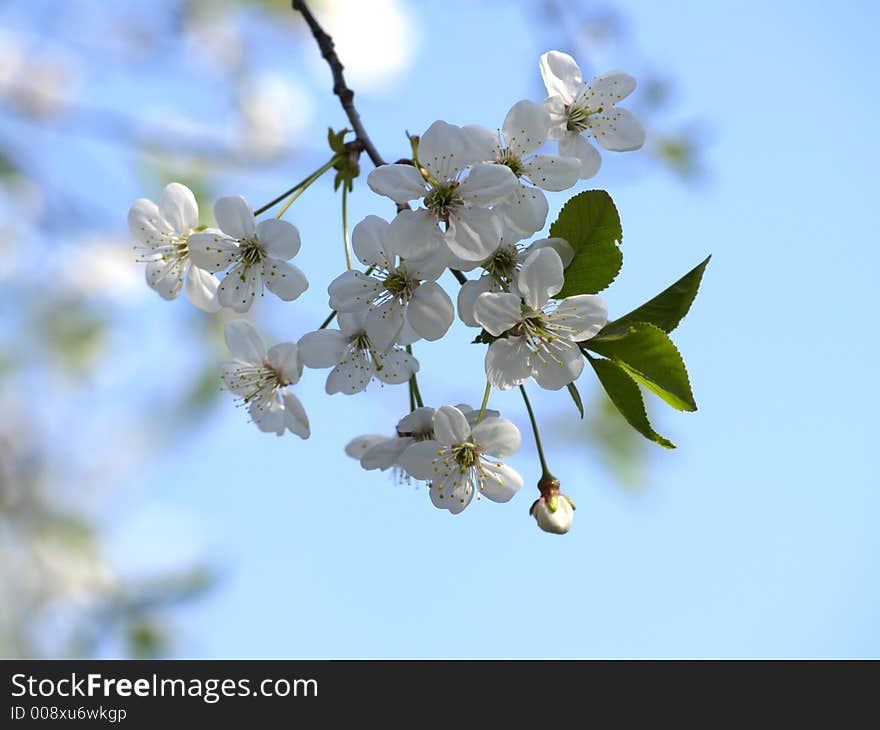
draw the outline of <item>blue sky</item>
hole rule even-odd
[[[870,374],[878,357],[874,295],[878,269],[874,194],[877,163],[876,8],[870,3],[714,3],[618,2],[644,55],[676,81],[680,119],[700,118],[711,130],[706,151],[710,182],[695,189],[658,170],[627,175],[611,164],[586,186],[608,188],[620,208],[625,233],[623,274],[605,294],[612,314],[623,314],[713,253],[700,298],[674,338],[686,358],[700,411],[690,415],[654,407],[657,428],[680,446],[674,453],[652,447],[649,486],[636,492],[624,490],[596,465],[586,446],[548,443],[552,468],[578,505],[575,527],[564,539],[540,533],[527,513],[538,472],[527,422],[515,391],[491,399],[524,432],[524,446],[514,460],[528,486],[509,504],[475,503],[458,518],[432,508],[425,491],[362,470],[341,451],[355,433],[389,431],[406,409],[406,389],[375,389],[359,398],[323,395],[323,372],[309,372],[298,390],[311,416],[313,437],[307,442],[263,436],[225,399],[204,425],[146,468],[117,504],[120,517],[113,527],[119,554],[170,562],[192,554],[210,556],[222,571],[216,592],[173,616],[182,655],[206,657],[400,657],[877,656],[880,648],[875,621],[880,602],[876,568],[880,501],[872,449],[877,393]],[[540,99],[539,41],[525,16],[493,3],[412,3],[412,13],[422,27],[415,67],[392,95],[358,96],[359,108],[378,146],[390,159],[406,152],[403,128],[420,132],[436,118],[495,127],[518,98]],[[296,307],[263,307],[276,336],[294,339],[320,322],[327,308],[323,285],[342,267],[337,200],[322,182],[290,210],[305,242],[297,261],[308,273],[313,287]],[[431,404],[478,402],[483,390],[482,354],[461,326],[441,343],[419,343],[422,393]],[[393,212],[361,182],[352,199],[353,218]],[[329,84],[318,105],[316,129],[344,122]],[[566,393],[542,393],[536,408],[546,419],[571,409]],[[256,203],[273,196],[277,187],[256,179],[239,191]],[[157,322],[139,316],[126,346],[136,349],[141,327],[156,341]],[[550,220],[568,196],[552,196]],[[310,160],[289,177],[303,178]]]

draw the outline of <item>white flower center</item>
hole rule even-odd
[[[463,205],[464,201],[460,194],[457,191],[459,184],[456,180],[443,183],[438,183],[432,186],[430,192],[425,196],[424,201],[425,207],[431,211],[440,221],[448,222],[450,214]]]
[[[258,409],[264,410],[277,391],[290,384],[290,380],[285,377],[280,368],[266,360],[263,364],[243,363],[239,365],[232,371],[232,375],[235,379],[238,391],[245,394],[240,397],[242,405],[249,405],[256,402]]]
[[[546,311],[526,310],[521,323],[512,329],[515,335],[524,337],[528,346],[544,361],[548,358],[557,362],[562,362],[558,354],[568,350],[575,346],[570,337],[575,333],[575,329],[552,319]]]
[[[437,476],[432,482],[437,491],[436,495],[438,499],[458,500],[461,505],[465,503],[469,487],[477,486],[479,491],[483,492],[485,479],[491,479],[497,482],[500,487],[504,481],[484,468],[482,447],[479,443],[466,442],[440,449],[431,463]],[[496,466],[500,467],[501,463],[497,461]]]
[[[603,109],[602,106],[595,110],[591,110],[586,104],[579,104],[575,103],[566,107],[567,117],[567,131],[573,131],[580,132],[590,128],[590,117],[594,115],[602,113]]]

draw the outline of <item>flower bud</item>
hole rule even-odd
[[[557,534],[564,534],[568,532],[573,522],[575,505],[566,495],[559,493],[549,497],[543,496],[534,503],[530,509],[530,513],[536,520],[539,527],[546,532]]]

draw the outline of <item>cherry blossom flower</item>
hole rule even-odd
[[[580,178],[589,178],[597,173],[602,160],[596,150],[586,139],[592,136],[604,149],[612,151],[629,151],[641,148],[645,140],[645,130],[638,118],[628,110],[615,107],[617,103],[630,95],[636,87],[636,79],[620,70],[606,73],[585,84],[579,66],[570,55],[557,51],[550,51],[541,56],[540,69],[549,96],[545,103],[551,119],[550,138],[558,140],[559,154],[579,159],[582,166]]]
[[[521,435],[516,426],[506,419],[494,417],[485,418],[473,428],[462,412],[454,406],[442,406],[433,415],[434,438],[413,444],[400,456],[400,464],[412,478],[430,481],[430,497],[433,504],[456,515],[466,508],[476,492],[495,502],[508,502],[521,487],[523,480],[517,471],[500,461],[515,453],[521,442]]]
[[[544,227],[548,210],[547,200],[542,190],[559,191],[572,187],[579,180],[581,167],[579,161],[569,157],[535,153],[547,141],[551,121],[546,106],[522,99],[509,110],[501,129],[497,134],[478,126],[468,126],[464,128],[472,137],[483,160],[507,166],[518,179],[519,187],[513,194],[493,207],[494,212],[504,224],[522,237],[529,236]]]
[[[415,358],[402,349],[393,347],[384,351],[378,350],[372,343],[366,331],[366,312],[342,313],[338,315],[339,329],[321,329],[308,333],[301,338],[298,344],[300,355],[305,366],[311,368],[334,367],[326,380],[326,393],[331,394],[339,392],[350,394],[362,392],[374,377],[388,384],[398,384],[408,381],[420,368]]]
[[[396,340],[407,345],[421,338],[431,341],[439,339],[446,333],[454,318],[454,308],[448,295],[436,281],[445,268],[444,258],[437,254],[418,260],[403,260],[401,253],[402,243],[401,236],[407,233],[397,225],[398,217],[391,224],[372,214],[356,225],[352,233],[352,245],[357,258],[372,269],[370,274],[352,270],[344,272],[329,285],[330,307],[341,313],[366,311],[366,332],[371,342],[379,352],[385,352]]]
[[[402,210],[397,219],[406,230],[401,239],[401,256],[415,259],[444,249],[464,261],[477,262],[487,257],[497,246],[501,236],[499,220],[489,208],[515,193],[519,188],[518,180],[507,166],[479,162],[480,154],[471,136],[460,127],[437,120],[420,139],[418,149],[419,163],[425,171],[425,176],[414,165],[400,164],[383,165],[370,173],[368,183],[373,191],[390,198],[400,205],[420,199],[425,207],[414,210]],[[441,223],[447,227],[444,233],[437,225]]]
[[[571,499],[565,495],[560,493],[549,498],[543,496],[534,502],[529,512],[536,520],[539,527],[546,532],[557,534],[564,534],[569,531],[573,522],[575,506]]]
[[[214,207],[214,213],[221,232],[207,232],[193,235],[190,242],[190,255],[198,266],[212,272],[230,269],[218,288],[218,297],[221,304],[241,313],[249,310],[257,293],[262,294],[262,284],[284,301],[296,300],[308,287],[308,281],[300,269],[287,261],[298,253],[301,244],[298,229],[288,222],[272,218],[256,223],[252,210],[242,196],[229,196],[218,199]]]
[[[474,317],[490,335],[500,338],[492,342],[487,352],[485,363],[487,377],[494,387],[504,390],[514,387],[532,376],[542,388],[554,390],[561,388],[577,379],[584,368],[583,357],[577,343],[593,337],[607,323],[607,311],[603,298],[593,295],[576,295],[562,300],[556,305],[550,304],[550,298],[560,291],[564,282],[562,261],[554,249],[545,247],[532,252],[525,261],[516,279],[515,291],[482,293],[476,300]]]
[[[242,404],[247,406],[252,419],[262,431],[275,433],[280,436],[286,429],[304,439],[309,438],[310,430],[308,417],[300,401],[288,387],[299,381],[303,368],[296,343],[287,342],[275,345],[267,350],[264,341],[252,325],[244,320],[234,320],[226,324],[224,332],[227,345],[235,360],[221,364],[224,383],[229,391],[240,397]]]
[[[186,293],[193,305],[209,313],[218,312],[221,307],[217,297],[219,281],[209,272],[194,264],[191,258],[190,240],[199,223],[198,205],[191,190],[180,183],[171,183],[162,190],[159,205],[145,198],[135,200],[128,214],[128,222],[132,235],[139,244],[136,248],[140,259],[147,263],[146,278],[148,285],[168,301],[177,298],[186,281]]]

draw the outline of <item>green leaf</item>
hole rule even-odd
[[[579,294],[595,294],[605,289],[617,276],[622,266],[623,257],[619,245],[622,240],[622,228],[617,210],[609,194],[602,190],[583,191],[569,199],[550,228],[550,237],[560,237],[568,241],[574,250],[574,257],[566,269],[564,286],[555,298],[563,298]]]
[[[697,266],[654,298],[627,314],[607,324],[598,335],[607,334],[628,329],[632,325],[638,322],[645,322],[653,324],[668,333],[674,330],[688,312],[697,294],[705,269],[711,258],[710,256]]]
[[[666,448],[671,449],[676,448],[673,443],[656,432],[651,425],[649,421],[640,389],[624,368],[610,360],[587,357],[601,383],[613,404],[632,427],[648,439],[657,443]]]
[[[696,411],[697,407],[692,393],[686,368],[679,352],[666,333],[654,324],[641,322],[632,325],[625,331],[615,332],[605,336],[598,335],[584,343],[587,348],[612,360],[619,365],[632,377],[676,409],[687,411]]]
[[[577,388],[574,383],[569,383],[567,387],[569,393],[580,414],[580,418],[583,419],[584,417],[584,408],[582,400],[579,392]]]

